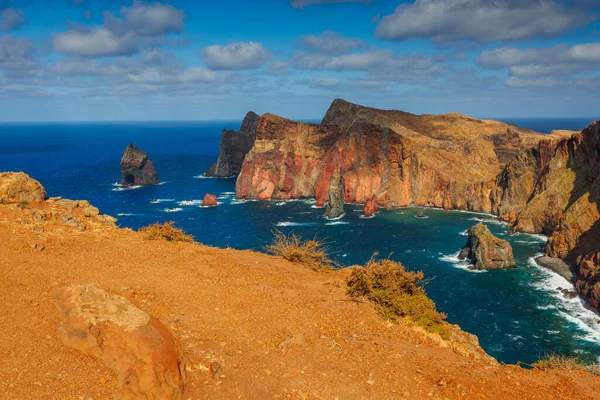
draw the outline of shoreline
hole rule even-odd
[[[558,274],[564,278],[572,284],[574,279],[574,275],[570,268],[570,266],[560,259],[547,256],[543,255],[538,257],[534,259],[536,263],[540,266],[548,269]]]

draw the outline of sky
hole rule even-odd
[[[0,121],[241,120],[247,111],[268,112],[293,119],[310,120],[321,119],[333,99],[338,98],[377,108],[398,109],[419,114],[458,112],[482,118],[600,117],[600,0],[395,0],[166,0],[162,1],[122,0],[0,0]]]

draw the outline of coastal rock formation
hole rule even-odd
[[[184,392],[183,363],[175,340],[167,328],[157,320],[135,306],[122,296],[112,295],[95,285],[73,286],[58,290],[55,294],[56,303],[64,319],[59,329],[59,335],[65,344],[85,354],[94,356],[100,359],[109,367],[118,371],[119,377],[120,397],[125,398],[166,399],[181,399]]]
[[[374,194],[370,199],[365,202],[363,209],[363,215],[367,217],[373,216],[378,210],[378,202],[377,198]]]
[[[124,186],[153,185],[159,183],[158,175],[154,169],[153,163],[148,159],[148,154],[130,143],[127,147],[122,157],[120,166],[121,176],[120,184]]]
[[[201,202],[201,207],[213,207],[218,205],[217,199],[214,195],[207,193],[203,199],[202,204]]]
[[[206,172],[206,176],[213,177],[230,177],[239,174],[243,162],[246,155],[254,145],[256,134],[256,129],[259,116],[253,112],[248,112],[242,123],[239,131],[231,130],[223,130],[222,132],[219,157],[216,163]]]
[[[327,204],[326,213],[327,218],[333,219],[338,218],[344,215],[344,186],[342,176],[340,173],[337,173],[332,176],[330,185],[329,190],[329,200]]]
[[[28,175],[22,172],[5,172],[0,174],[0,203],[29,203],[45,201],[46,196],[46,192],[42,185],[36,180],[32,178]]]
[[[468,238],[467,243],[459,255],[459,259],[463,260],[466,259],[470,260],[474,269],[481,270],[491,270],[515,268],[516,264],[514,258],[512,248],[508,242],[498,238],[491,233],[486,225],[479,223],[468,230]]]
[[[600,310],[600,252],[587,254],[585,257],[581,257],[576,269],[577,269],[578,275],[575,284],[576,289],[578,293],[588,305],[595,310]]]
[[[490,196],[496,177],[508,161],[524,150],[535,145],[544,138],[549,139],[556,137],[541,134],[497,121],[480,120],[458,114],[432,115],[415,115],[398,111],[378,110],[349,103],[339,99],[334,101],[320,125],[293,122],[267,113],[258,119],[255,145],[247,155],[237,182],[236,193],[239,198],[270,199],[315,198],[319,206],[326,202],[332,174],[340,169],[345,183],[345,202],[363,203],[375,195],[380,205],[391,208],[414,205],[490,212],[492,207]]]

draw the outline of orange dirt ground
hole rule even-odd
[[[107,290],[124,295],[139,307],[160,319],[179,340],[187,370],[185,399],[389,399],[396,398],[429,399],[600,399],[600,378],[583,372],[543,372],[496,364],[479,358],[463,356],[407,324],[392,325],[381,320],[370,304],[353,302],[346,299],[344,280],[349,272],[318,273],[275,257],[253,252],[210,248],[199,244],[149,241],[133,231],[94,224],[82,231],[49,222],[35,223],[16,205],[0,205],[0,399],[111,399],[117,392],[116,373],[94,358],[83,355],[63,344],[56,333],[61,319],[51,294],[53,289],[73,284],[97,284]],[[42,203],[31,208],[47,207]]]

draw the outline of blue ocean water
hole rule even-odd
[[[271,241],[273,229],[292,231],[311,238],[316,235],[328,242],[335,258],[344,265],[364,264],[375,252],[402,262],[410,270],[422,270],[430,281],[426,288],[428,294],[437,304],[439,310],[448,314],[448,321],[478,336],[483,348],[499,360],[506,363],[531,362],[548,353],[578,354],[595,359],[600,356],[600,332],[599,317],[584,308],[578,299],[567,300],[555,289],[572,287],[564,279],[534,264],[533,257],[543,251],[545,237],[529,235],[508,235],[506,227],[487,215],[427,209],[425,219],[416,218],[417,208],[381,212],[372,218],[361,218],[361,206],[347,206],[347,214],[338,221],[328,221],[323,216],[323,210],[314,207],[314,201],[266,202],[238,201],[234,199],[235,179],[208,179],[201,176],[217,158],[221,128],[237,129],[241,121],[215,121],[211,122],[175,122],[0,124],[0,171],[24,171],[42,182],[51,196],[88,200],[103,212],[117,217],[121,226],[135,229],[159,221],[173,220],[202,243],[214,246],[261,250]],[[474,273],[455,257],[466,241],[465,231],[480,220],[485,221],[494,233],[512,243],[519,267],[517,270]],[[163,185],[124,190],[114,184],[119,180],[119,160],[129,141],[150,153]],[[581,129],[589,124],[589,120],[507,120],[545,133],[553,129]],[[199,202],[207,192],[218,196],[219,206],[215,208],[199,208]]]

